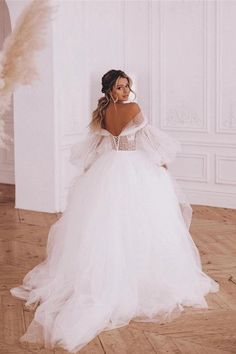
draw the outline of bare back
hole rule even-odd
[[[138,112],[140,110],[138,105],[135,103],[117,104],[116,106],[117,110],[116,111],[113,103],[110,103],[106,110],[104,122],[104,128],[109,131],[112,135],[118,136],[126,125],[127,125]]]

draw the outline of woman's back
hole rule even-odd
[[[110,103],[107,108],[105,113],[105,117],[103,127],[104,128],[109,131],[112,135],[117,136],[120,134],[123,129],[125,125],[127,125],[140,110],[140,109],[137,103],[131,102],[132,103],[122,104],[116,104],[116,110],[113,103]]]

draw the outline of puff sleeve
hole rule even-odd
[[[150,124],[146,124],[139,132],[139,144],[141,148],[146,152],[153,162],[159,165],[168,164],[172,162],[176,158],[177,153],[181,151],[181,145],[179,141],[162,131],[156,127],[155,127]]]
[[[97,149],[102,139],[102,137],[93,133],[89,132],[89,133],[84,134],[80,140],[76,143],[71,146],[70,151],[69,162],[77,168],[77,176],[82,174],[87,171],[88,168],[90,167],[97,157]]]

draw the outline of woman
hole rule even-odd
[[[77,167],[77,174],[70,186],[66,208],[61,218],[51,226],[48,237],[47,258],[26,275],[21,286],[11,289],[12,295],[27,301],[26,306],[37,306],[33,320],[21,340],[31,342],[43,342],[46,347],[54,347],[58,345],[72,352],[78,351],[102,331],[125,326],[131,321],[148,321],[162,323],[171,320],[182,312],[185,306],[208,308],[204,295],[218,291],[218,284],[202,271],[199,253],[188,230],[191,222],[192,210],[179,186],[166,167],[175,157],[180,148],[179,142],[149,124],[145,116],[137,103],[127,101],[130,93],[132,81],[122,70],[110,70],[102,77],[102,91],[105,95],[100,98],[89,126],[90,130],[83,139],[71,148],[70,162]]]

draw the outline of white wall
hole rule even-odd
[[[183,150],[173,166],[176,176],[188,194],[192,203],[226,207],[236,207],[236,102],[235,98],[236,86],[235,76],[236,72],[236,45],[234,40],[236,33],[236,1],[205,1],[175,2],[169,2],[155,3],[153,14],[158,12],[159,6],[159,20],[161,24],[160,43],[159,52],[154,53],[160,58],[160,88],[161,94],[159,108],[159,126],[181,138]]]
[[[182,142],[183,152],[179,154],[171,169],[188,195],[191,203],[211,205],[236,208],[236,138],[235,67],[236,45],[234,40],[236,33],[236,2],[182,1],[60,1],[60,8],[52,27],[51,46],[38,56],[39,67],[42,74],[42,80],[40,85],[28,90],[24,89],[17,93],[18,100],[15,105],[20,118],[16,125],[18,138],[24,140],[16,151],[17,155],[16,170],[16,184],[20,194],[17,199],[17,207],[36,210],[55,211],[64,210],[68,184],[75,171],[68,161],[70,146],[78,139],[90,120],[90,115],[101,95],[101,76],[110,69],[122,69],[135,78],[137,99],[152,124],[156,125]],[[23,181],[18,175],[21,168],[26,179],[27,174],[31,174],[28,179]],[[12,9],[19,6],[19,1],[10,1]],[[25,104],[25,97],[31,97],[30,106]],[[22,116],[30,132],[25,133],[25,124],[22,125]],[[30,171],[34,160],[33,173]],[[37,133],[35,139],[29,138]]]

